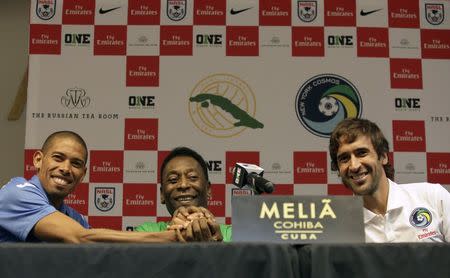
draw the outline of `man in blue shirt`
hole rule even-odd
[[[78,243],[89,242],[164,242],[185,241],[182,230],[176,229],[158,232],[146,232],[142,233],[117,231],[106,229],[90,229],[86,220],[77,212],[64,204],[64,200],[76,187],[83,179],[86,173],[86,166],[88,154],[86,143],[78,134],[70,131],[60,131],[52,134],[47,138],[41,149],[33,154],[33,163],[38,173],[29,180],[22,178],[14,178],[7,184],[0,189],[0,242],[38,242],[42,241]]]

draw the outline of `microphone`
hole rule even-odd
[[[272,193],[275,185],[271,182],[262,177],[264,172],[264,169],[258,166],[253,164],[241,163],[236,163],[236,164],[233,170],[233,184],[241,188],[247,186],[251,188],[255,194],[268,193]]]

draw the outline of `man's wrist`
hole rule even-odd
[[[168,231],[154,232],[147,232],[145,235],[146,241],[149,242],[162,242],[160,243],[167,242],[176,242],[178,241],[177,237],[176,232],[175,230],[166,230]]]

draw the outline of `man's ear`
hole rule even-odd
[[[210,181],[208,181],[207,186],[207,197],[208,199],[211,198],[211,185]]]
[[[382,165],[387,165],[389,161],[388,155],[389,154],[385,153],[381,155],[380,159],[382,163]]]
[[[163,192],[162,188],[162,184],[160,187],[160,200],[161,204],[165,204],[166,203]]]
[[[42,162],[44,155],[42,151],[38,150],[33,155],[33,164],[37,171],[41,168]]]
[[[87,172],[87,169],[86,165],[83,169],[84,172],[81,178],[80,179],[80,183],[83,181],[85,176]]]

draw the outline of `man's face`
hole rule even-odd
[[[186,156],[179,156],[172,159],[168,162],[163,170],[162,184],[161,189],[161,203],[165,204],[170,214],[172,214],[177,209],[182,206],[196,206],[207,207],[207,201],[210,194],[210,186],[199,163],[194,158]]]
[[[380,157],[379,158],[369,137],[361,134],[354,142],[350,143],[345,142],[345,138],[340,138],[340,146],[337,152],[337,159],[339,175],[342,179],[343,183],[357,195],[371,195],[377,191],[381,179],[386,177],[383,166],[387,164],[388,160],[386,154]]]
[[[60,202],[70,193],[74,190],[77,185],[81,182],[86,172],[86,168],[85,163],[86,151],[81,144],[70,138],[63,137],[59,138],[54,138],[47,150],[36,152],[33,157],[33,164],[38,170],[37,176],[39,177],[40,182],[52,201]]]

